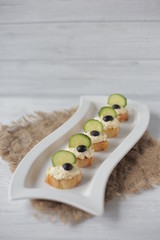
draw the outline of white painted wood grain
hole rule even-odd
[[[19,0],[0,0],[0,23],[6,24],[7,23],[30,23],[37,22],[35,23],[44,22],[79,22],[93,22],[100,21],[98,22],[109,21],[160,21],[160,0],[136,0],[132,1],[124,0],[97,0],[51,0],[29,0],[25,1]]]
[[[35,110],[52,111],[67,108],[78,105],[80,94],[109,94],[113,92],[122,92],[128,97],[141,101],[149,106],[151,113],[151,120],[149,129],[154,137],[160,139],[160,113],[159,109],[160,97],[160,0],[138,0],[132,1],[122,0],[21,0],[0,0],[0,122],[7,123]],[[28,201],[22,201],[8,202],[8,187],[11,177],[7,163],[0,160],[0,239],[22,239],[26,240],[31,239],[104,239],[137,240],[141,239],[150,240],[159,240],[160,236],[159,224],[160,214],[160,187],[154,189],[124,200],[116,200],[108,204],[104,216],[100,218],[94,218],[75,226],[62,225],[59,221],[52,225],[47,218],[38,220],[33,217],[33,210]]]
[[[141,99],[144,98],[146,99],[150,97],[153,99],[159,99],[160,87],[160,61],[97,61],[99,60],[91,61],[47,61],[10,61],[0,62],[0,96],[7,97],[7,96],[14,97],[32,97],[36,98],[39,97],[50,98],[62,98],[66,97],[71,98],[77,98],[85,94],[106,95],[111,93],[109,92],[125,92],[131,99],[133,96]],[[142,98],[141,97],[142,91],[143,93]]]
[[[92,60],[96,59],[99,60],[104,59],[108,60],[112,59],[141,60],[149,59],[160,60],[160,22],[139,23],[135,22],[123,23],[125,22],[119,23],[63,23],[38,24],[0,25],[0,41],[1,45],[0,52],[0,60],[31,60],[48,59],[52,60],[57,59],[69,60],[86,59]]]

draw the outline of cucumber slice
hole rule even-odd
[[[95,130],[101,133],[103,132],[103,126],[101,122],[95,119],[89,119],[89,120],[85,122],[83,129],[84,129],[84,132],[90,132],[94,130]]]
[[[127,100],[123,95],[119,94],[113,94],[109,96],[108,100],[108,104],[112,106],[112,105],[117,104],[121,107],[125,107],[127,104]]]
[[[99,110],[98,115],[101,116],[108,116],[109,115],[115,118],[117,117],[117,114],[115,110],[111,107],[106,106],[104,107],[103,107]]]
[[[87,135],[80,133],[79,134],[75,134],[70,137],[69,142],[69,147],[74,148],[80,145],[85,145],[87,148],[91,146],[91,141],[90,137],[87,136]]]
[[[62,164],[68,163],[75,164],[76,162],[76,156],[72,153],[69,151],[65,150],[62,150],[55,152],[52,157],[52,162],[53,166],[64,165]]]

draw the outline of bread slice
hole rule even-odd
[[[47,175],[46,174],[45,182],[50,185],[56,188],[61,189],[68,189],[72,188],[76,186],[80,183],[82,176],[80,172],[78,173],[80,174],[76,175],[70,179],[64,179],[58,180],[55,178],[53,177],[55,176]]]
[[[76,166],[77,166],[81,168],[87,167],[91,165],[92,165],[93,161],[94,161],[94,157],[89,158],[85,157],[84,159],[77,158],[76,161]]]
[[[113,138],[116,137],[119,131],[120,131],[120,127],[116,127],[118,128],[113,128],[109,129],[109,128],[103,131],[107,134],[108,139],[109,138]]]
[[[118,116],[117,117],[120,122],[122,122],[127,121],[129,117],[128,112],[128,110],[126,113],[122,114],[118,114]]]
[[[93,143],[91,147],[92,147],[92,150],[93,148],[95,152],[102,151],[108,148],[108,141],[107,140],[105,141],[100,142],[96,143]]]

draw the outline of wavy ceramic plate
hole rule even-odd
[[[18,199],[30,198],[31,199],[45,199],[59,201],[76,207],[95,215],[102,215],[104,211],[104,197],[106,185],[111,172],[124,156],[140,138],[146,130],[149,123],[149,111],[147,106],[128,99],[129,121],[121,123],[118,137],[109,140],[109,146],[106,151],[95,153],[95,159],[94,164],[90,167],[82,170],[82,181],[77,187],[67,190],[56,189],[46,184],[44,181],[47,168],[51,165],[51,157],[53,152],[63,148],[67,145],[69,137],[73,134],[78,132],[82,132],[84,122],[90,118],[96,117],[98,111],[102,106],[106,105],[108,97],[102,96],[83,96],[80,100],[80,106],[74,115],[65,123],[35,146],[24,158],[18,166],[11,181],[9,192],[9,198],[13,200]]]

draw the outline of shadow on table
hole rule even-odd
[[[118,221],[120,218],[120,212],[121,206],[120,208],[121,203],[120,198],[116,198],[118,199],[114,199],[106,203],[105,211],[104,213],[104,217],[106,217],[111,219],[115,221]]]
[[[150,119],[149,127],[148,127],[150,134],[155,138],[159,138],[160,140],[160,116],[157,114],[151,112]],[[159,112],[159,111],[160,110],[156,111]]]

